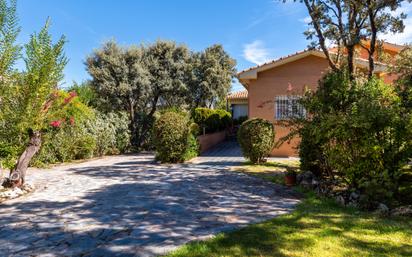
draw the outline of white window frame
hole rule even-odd
[[[297,95],[292,96],[288,95],[279,95],[275,97],[275,119],[278,120],[287,120],[293,118],[297,118],[301,117],[302,118],[306,117],[306,111],[304,107],[299,103],[301,96],[295,96]]]

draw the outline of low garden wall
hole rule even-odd
[[[200,145],[200,153],[202,153],[206,151],[219,143],[225,140],[226,136],[226,131],[224,130],[222,131],[198,136],[198,140]]]

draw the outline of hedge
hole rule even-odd
[[[200,133],[203,133],[204,128],[206,133],[211,133],[220,131],[225,129],[232,123],[231,114],[225,110],[217,109],[217,110],[206,108],[196,108],[192,115],[194,122],[198,124],[200,128]]]

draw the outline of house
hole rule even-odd
[[[304,92],[305,88],[316,90],[319,80],[329,69],[328,62],[323,52],[319,50],[305,50],[244,70],[238,73],[237,76],[241,84],[245,87],[246,91],[232,93],[227,96],[228,105],[231,107],[233,118],[247,113],[249,118],[260,117],[271,121],[275,123],[279,120],[287,119],[289,115],[305,115],[305,110],[299,104],[297,100],[299,94]],[[295,156],[298,154],[296,148],[300,139],[294,139],[290,143],[286,143],[272,151],[271,156]],[[375,64],[375,73],[387,83],[391,83],[397,76],[387,72],[387,65],[377,62]],[[367,51],[359,47],[357,50],[357,57],[355,60],[355,65],[357,69],[368,70]],[[393,57],[405,47],[393,44],[383,43],[383,51],[388,57]],[[279,126],[275,126],[276,134],[276,140],[288,134],[290,130],[287,128]],[[295,96],[291,96],[291,91],[293,91]]]

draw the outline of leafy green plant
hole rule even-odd
[[[310,170],[324,180],[332,180],[341,184],[352,190],[358,190],[364,195],[363,204],[367,209],[380,201],[389,204],[395,199],[399,197],[399,185],[403,167],[407,164],[412,153],[411,127],[411,113],[405,106],[402,99],[394,88],[381,80],[373,77],[367,80],[359,76],[353,81],[349,80],[349,75],[344,72],[334,72],[327,75],[322,79],[316,92],[308,92],[303,99],[302,103],[310,114],[308,119],[295,121],[299,124],[298,131],[302,139],[299,152],[301,160],[301,170]]]
[[[206,133],[211,133],[223,130],[229,126],[232,122],[230,113],[224,110],[218,109],[217,110],[206,108],[196,108],[192,116],[194,122],[198,124],[202,133],[204,128]]]
[[[184,161],[189,160],[199,155],[200,150],[200,146],[198,141],[195,135],[197,134],[189,133],[188,140],[188,145],[186,151],[184,155]]]
[[[233,119],[233,124],[236,125],[240,125],[249,118],[247,117],[249,116],[241,116],[236,119]]]
[[[157,119],[154,125],[153,129],[153,133],[154,143],[156,151],[156,158],[163,162],[169,162],[173,163],[180,162],[184,161],[185,157],[188,147],[188,143],[189,129],[188,124],[189,122],[186,116],[175,112],[166,112]]]
[[[246,121],[242,124],[238,132],[238,140],[242,150],[244,156],[249,159],[252,163],[256,163],[258,164],[264,161],[266,157],[270,154],[274,146],[275,134],[274,126],[270,121],[259,118],[255,118]]]

